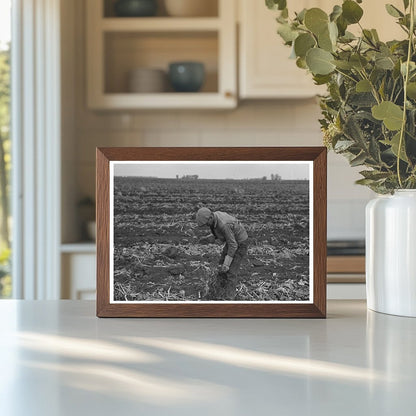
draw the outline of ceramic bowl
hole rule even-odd
[[[128,91],[132,93],[161,93],[167,91],[167,75],[165,71],[160,69],[144,68],[137,68],[130,71],[128,78]]]
[[[114,5],[114,9],[116,16],[123,17],[147,17],[156,15],[157,11],[157,4],[156,0],[118,0]]]
[[[200,62],[195,62],[186,61],[182,62],[174,62],[169,65],[169,79],[173,89],[178,92],[196,92],[200,90],[204,82],[205,78],[205,69],[204,64]]]

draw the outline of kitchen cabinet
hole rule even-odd
[[[366,299],[365,274],[365,256],[359,256],[334,255],[336,256],[328,256],[327,261],[327,295],[328,299]]]
[[[283,44],[282,40],[277,34],[276,12],[267,9],[263,1],[239,0],[239,94],[241,99],[284,99],[312,97],[325,92],[325,88],[314,85],[310,74],[296,66],[295,61],[289,58],[292,50]],[[360,5],[364,10],[364,15],[361,23],[365,27],[377,29],[381,40],[387,40],[395,38],[403,38],[404,33],[394,22],[394,18],[388,15],[383,4],[378,0],[367,0]],[[291,11],[299,11],[304,8],[319,7],[329,13],[332,9],[334,4],[341,4],[341,1],[336,2],[332,0],[301,0],[288,4]],[[402,0],[392,0],[391,3],[402,9]],[[350,31],[358,33],[359,29],[358,25],[349,26]]]
[[[173,17],[162,15],[151,17],[115,17],[105,0],[88,0],[87,5],[87,100],[89,109],[112,109],[209,108],[213,109],[234,108],[237,103],[236,5],[234,0],[206,0],[218,2],[218,16],[202,17]],[[200,92],[190,93],[179,93],[171,91],[156,93],[129,93],[127,78],[130,71],[142,68],[157,69],[167,71],[169,63],[177,61],[198,61],[204,64],[206,73],[205,82]]]
[[[263,1],[239,0],[239,94],[242,99],[284,99],[313,97],[322,92],[322,87],[318,87],[313,84],[312,77],[303,70],[297,67],[294,60],[289,58],[291,51],[283,42],[277,34],[277,24],[275,20],[276,12],[267,9]],[[325,4],[328,0],[323,1],[315,0],[301,0],[296,2],[296,11],[304,8],[317,7],[325,8]]]
[[[61,264],[62,268],[61,299],[84,300],[95,300],[96,284],[96,266],[95,243],[78,243],[76,244],[63,244],[61,247]]]

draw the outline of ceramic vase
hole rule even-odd
[[[394,195],[380,196],[369,202],[366,208],[366,277],[367,305],[369,309],[388,314],[412,317],[416,317],[416,190],[397,190]]]

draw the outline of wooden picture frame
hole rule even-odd
[[[250,147],[228,148],[97,148],[96,155],[97,247],[97,317],[146,317],[275,318],[326,318],[326,226],[327,200],[326,196],[327,180],[327,150],[323,147]],[[308,227],[308,248],[309,294],[301,301],[294,300],[284,301],[239,301],[233,300],[209,301],[168,301],[130,301],[127,297],[117,301],[114,289],[114,226],[112,227],[114,214],[114,169],[120,170],[123,164],[132,165],[137,169],[148,168],[146,175],[135,175],[143,180],[170,166],[176,162],[182,167],[192,163],[199,167],[211,164],[218,165],[213,171],[229,166],[252,166],[258,171],[266,168],[268,163],[272,167],[299,164],[299,170],[304,164],[310,166],[308,179],[308,222],[304,227]],[[269,188],[273,186],[287,186],[286,196],[293,188],[295,181],[282,181],[280,185],[273,184],[266,175],[262,179]],[[177,186],[182,186],[181,179],[189,179],[187,174],[181,178],[176,174]],[[201,182],[194,182],[196,187],[209,179],[200,179]],[[236,181],[260,180],[244,178]],[[158,164],[162,169],[154,169],[154,164]],[[267,186],[257,182],[255,187]],[[186,218],[192,218],[190,212]]]

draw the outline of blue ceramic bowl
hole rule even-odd
[[[155,16],[157,12],[157,4],[156,0],[119,0],[114,4],[114,9],[116,16],[123,17],[144,17]]]
[[[174,90],[178,92],[196,92],[200,90],[204,82],[205,78],[205,68],[203,63],[197,62],[183,61],[185,62],[174,62],[169,65],[169,79]]]

